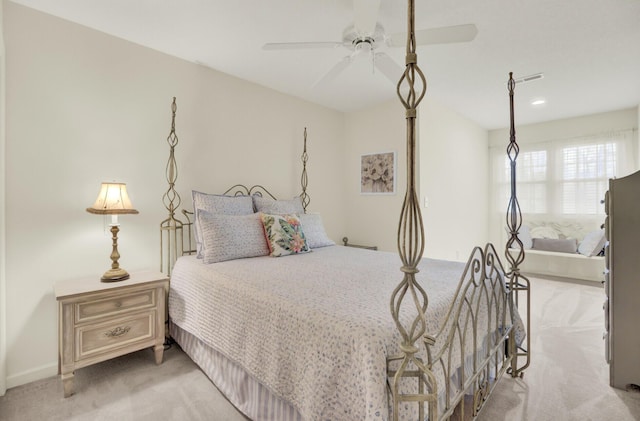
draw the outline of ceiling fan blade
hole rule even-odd
[[[326,83],[333,80],[338,77],[340,73],[341,73],[350,65],[353,60],[352,55],[346,56],[329,70],[328,72],[314,83],[312,87],[316,88],[315,87]]]
[[[262,50],[278,50],[301,49],[313,49],[332,48],[336,48],[344,45],[344,42],[286,42],[282,43],[268,43],[263,45]]]
[[[361,36],[370,35],[374,33],[377,21],[381,0],[354,0],[354,26],[356,30]]]
[[[473,24],[458,25],[436,28],[425,29],[416,31],[415,36],[417,45],[425,45],[467,42],[472,41],[476,36],[478,32],[477,27]],[[388,37],[387,44],[392,47],[402,47],[406,46],[406,34],[398,33]]]
[[[375,54],[374,63],[376,68],[393,83],[397,84],[401,77],[404,71],[405,70],[390,57],[390,56],[385,53],[381,52]]]

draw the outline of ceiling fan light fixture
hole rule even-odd
[[[363,52],[368,53],[375,49],[375,42],[373,39],[369,38],[365,38],[363,39],[354,40],[353,42],[354,48],[356,52]]]

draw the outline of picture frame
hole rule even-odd
[[[361,166],[360,177],[360,193],[364,195],[391,195],[396,194],[396,172],[397,164],[395,151],[374,153],[361,155],[360,168]]]

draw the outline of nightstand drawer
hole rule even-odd
[[[75,356],[75,361],[78,361],[111,351],[117,349],[129,346],[133,346],[140,342],[153,341],[156,335],[155,328],[157,314],[155,310],[152,310],[98,324],[76,327],[75,332],[76,343]]]
[[[76,303],[75,322],[80,323],[102,317],[116,315],[121,313],[145,309],[155,307],[157,302],[156,291],[148,289],[134,293],[123,294],[105,299],[99,299],[83,302]]]

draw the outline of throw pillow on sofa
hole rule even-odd
[[[533,245],[532,249],[535,250],[568,253],[576,253],[577,247],[577,241],[575,238],[561,239],[533,238]]]
[[[580,244],[578,248],[579,253],[588,257],[598,255],[604,246],[606,241],[604,229],[599,229],[588,233]]]

